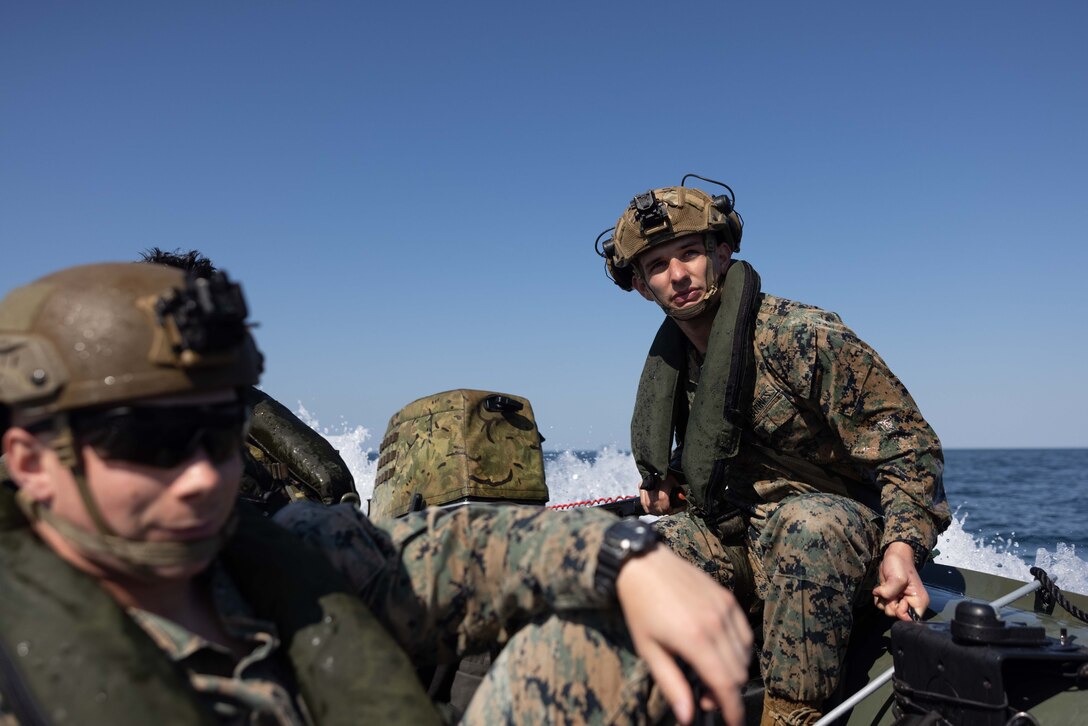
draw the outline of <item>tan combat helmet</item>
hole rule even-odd
[[[698,314],[715,298],[720,289],[718,277],[722,274],[713,267],[713,250],[719,242],[726,242],[734,252],[739,250],[744,222],[734,208],[734,196],[731,188],[722,183],[689,173],[682,180],[680,186],[654,189],[635,196],[614,227],[598,236],[596,246],[599,255],[605,259],[607,276],[626,292],[632,289],[634,275],[642,275],[636,261],[638,256],[650,247],[668,243],[678,238],[693,234],[703,235],[707,254],[711,264],[709,287],[700,304],[686,308],[682,315],[659,300],[659,305],[671,316],[686,319]],[[698,189],[683,186],[690,176],[724,187],[729,194],[712,196]],[[601,241],[611,231],[611,238]]]
[[[503,501],[528,504],[545,504],[549,497],[545,477],[540,436],[529,400],[517,396],[483,391],[459,389],[421,398],[407,405],[391,418],[381,445],[373,495],[368,514],[375,521],[396,517],[426,506],[440,506],[473,501]]]
[[[182,271],[162,266],[110,263],[68,268],[10,292],[0,303],[0,403],[28,419],[42,419],[64,411],[150,397],[255,385],[261,372],[261,358],[245,324],[246,306],[240,288],[221,274],[210,279],[188,278]]]
[[[12,291],[0,301],[0,399],[5,427],[12,423],[51,429],[50,445],[73,474],[99,535],[76,531],[44,509],[26,512],[31,518],[40,516],[83,549],[107,553],[134,564],[158,563],[196,556],[177,543],[130,542],[115,535],[104,521],[87,486],[68,414],[79,409],[98,408],[154,397],[236,388],[256,384],[263,362],[246,324],[247,309],[240,287],[221,273],[202,280],[165,266],[127,263],[108,263],[68,268]]]

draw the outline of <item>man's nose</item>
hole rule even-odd
[[[192,455],[183,465],[181,471],[175,480],[174,486],[182,496],[195,496],[200,495],[217,487],[222,479],[222,473],[217,465],[211,459],[204,446],[198,446]]]
[[[669,273],[671,281],[679,281],[687,277],[688,273],[687,269],[677,257],[672,257],[669,262]]]

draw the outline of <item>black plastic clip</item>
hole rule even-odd
[[[484,401],[484,407],[487,411],[499,413],[509,413],[521,411],[524,407],[522,403],[506,396],[496,394],[487,397]]]

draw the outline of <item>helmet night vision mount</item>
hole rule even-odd
[[[108,263],[67,268],[11,292],[0,303],[0,405],[22,412],[25,420],[38,420],[75,409],[115,405],[140,399],[242,387],[257,384],[263,363],[246,324],[247,309],[240,287],[222,273],[204,280],[166,266],[125,263]]]

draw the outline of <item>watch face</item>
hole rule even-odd
[[[598,564],[595,576],[595,585],[598,590],[605,593],[614,594],[614,583],[620,569],[627,560],[646,552],[653,548],[660,538],[656,531],[648,525],[636,519],[618,521],[607,528],[598,557]]]
[[[649,525],[637,520],[623,520],[609,527],[606,537],[610,544],[619,548],[625,553],[634,554],[642,553],[654,545],[658,540],[658,535]]]

